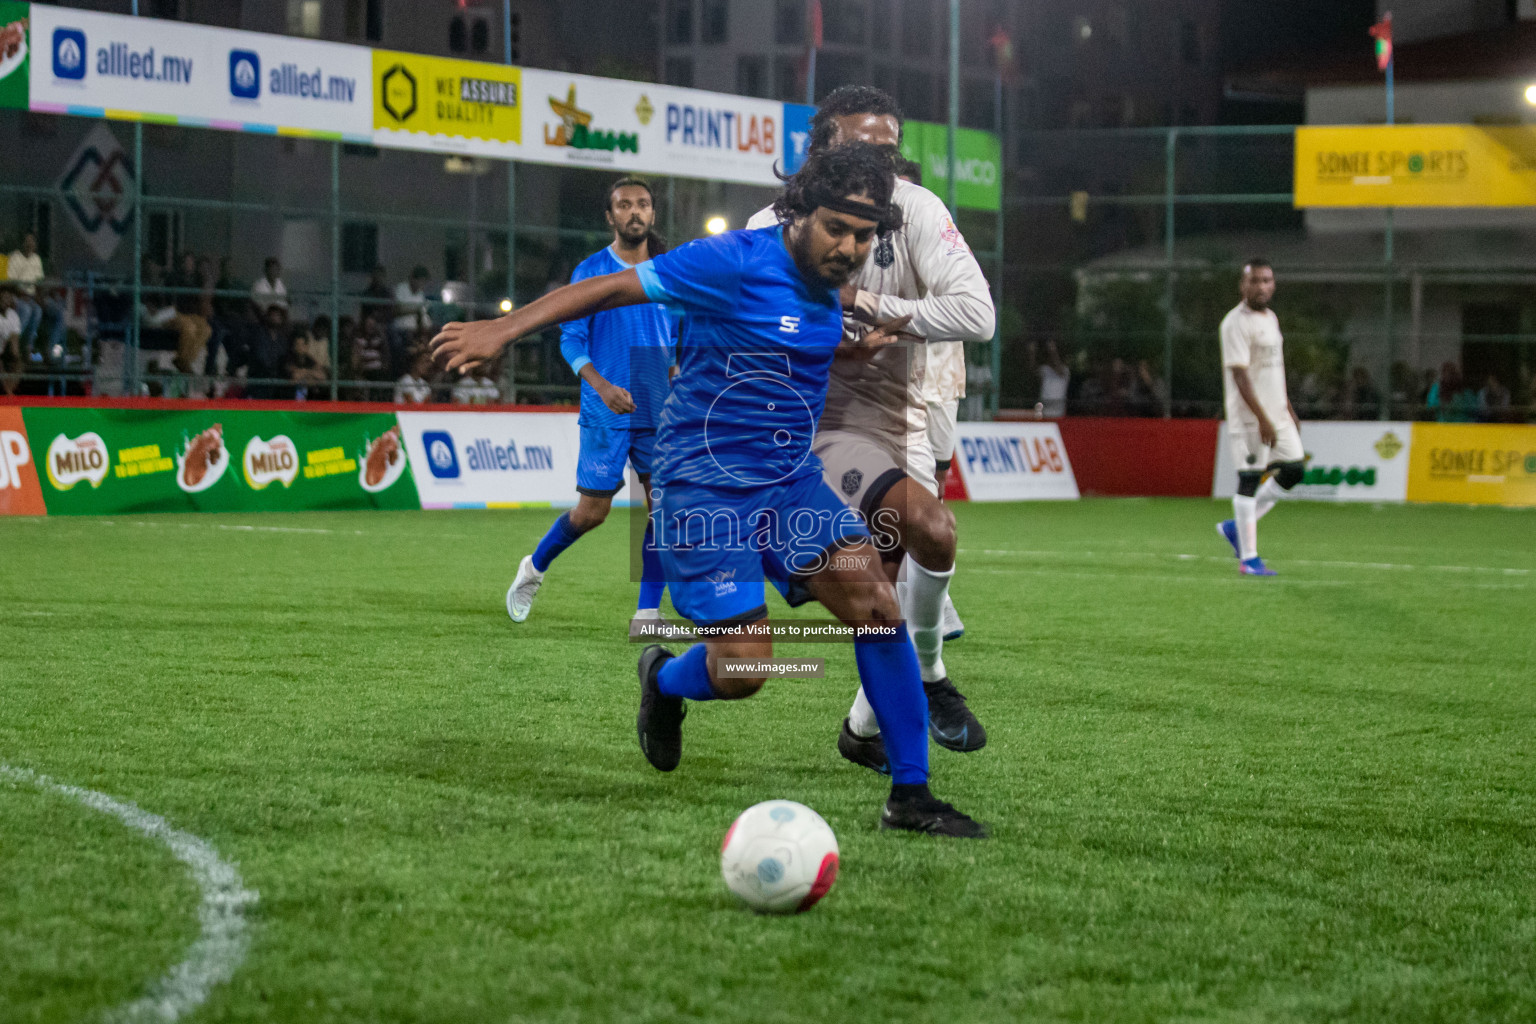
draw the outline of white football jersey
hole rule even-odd
[[[1256,425],[1257,418],[1233,383],[1229,367],[1245,367],[1260,405],[1272,425],[1284,422],[1289,418],[1283,351],[1283,339],[1276,314],[1270,309],[1256,311],[1243,302],[1227,314],[1220,326],[1226,420],[1229,424]]]
[[[912,313],[913,318],[907,330],[930,341],[988,341],[992,337],[996,315],[987,281],[941,199],[926,189],[897,178],[893,199],[903,212],[903,227],[872,244],[868,260],[852,280],[859,290],[857,308],[881,322]],[[925,383],[933,363],[924,344],[903,341],[887,346],[867,361],[837,360],[833,362],[826,406],[818,429],[874,433],[903,445],[906,435],[926,431]],[[962,395],[964,376],[964,346],[957,343],[939,356],[942,371],[953,386],[956,359]],[[770,207],[758,212],[746,224],[751,229],[773,226],[778,220]]]

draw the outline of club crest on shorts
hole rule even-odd
[[[887,269],[894,264],[894,247],[891,239],[889,235],[878,240],[875,252],[875,263],[881,269]]]
[[[850,469],[843,474],[841,481],[841,487],[844,493],[851,496],[857,492],[863,480],[863,475],[861,471],[857,469]]]

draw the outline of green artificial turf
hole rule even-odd
[[[984,844],[878,833],[883,780],[838,758],[833,741],[855,686],[850,648],[826,646],[829,679],[776,681],[751,702],[693,706],[677,773],[654,773],[637,750],[626,531],[615,521],[572,548],[554,567],[526,625],[512,626],[502,608],[506,583],[553,516],[540,511],[0,519],[0,762],[132,801],[213,845],[258,893],[247,960],[193,1017],[213,1021],[1316,1021],[1532,1021],[1536,1005],[1536,513],[1486,509],[1282,504],[1261,526],[1261,548],[1281,577],[1244,579],[1212,526],[1226,506],[1201,500],[959,506],[962,553],[953,592],[969,631],[945,659],[992,737],[975,755],[933,751],[934,791],[994,825]],[[89,1020],[146,991],[197,935],[197,888],[169,852],[118,822],[58,796],[0,779],[0,1020]],[[842,877],[808,915],[763,919],[739,908],[718,877],[718,842],[738,811],[769,797],[802,800],[826,816],[842,844]]]

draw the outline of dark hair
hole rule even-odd
[[[796,175],[786,178],[784,191],[773,204],[773,210],[782,225],[812,215],[817,208],[861,192],[883,213],[878,219],[878,233],[883,237],[901,226],[901,209],[892,203],[895,182],[888,153],[880,147],[862,141],[813,152]]]
[[[898,177],[906,179],[914,184],[922,185],[922,167],[918,161],[901,158],[896,161],[896,173]]]
[[[273,265],[280,265],[280,261],[278,257],[274,256],[267,256],[263,265],[264,270]]]
[[[811,135],[809,149],[813,151],[828,147],[837,131],[836,117],[863,114],[895,117],[898,124],[898,142],[904,125],[904,114],[894,99],[883,90],[868,85],[846,85],[834,90],[824,98],[811,120]]]
[[[626,176],[615,180],[609,188],[605,205],[605,212],[612,212],[613,195],[622,187],[639,187],[644,189],[651,198],[653,209],[655,205],[655,193],[649,181],[637,176]],[[668,249],[664,240],[654,229],[647,233],[648,254],[652,257],[665,253]]]
[[[1252,258],[1244,262],[1244,270],[1245,276],[1249,272],[1263,268],[1267,268],[1273,270],[1273,266],[1267,259],[1261,258]]]
[[[416,265],[412,270],[410,274],[410,279],[422,278],[423,279],[429,279],[430,275],[427,269],[424,265]]]

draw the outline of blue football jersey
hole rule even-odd
[[[611,412],[587,381],[581,381],[580,425],[654,430],[669,389],[669,371],[673,362],[678,318],[662,306],[649,304],[616,308],[562,324],[561,351],[575,374],[589,361],[607,381],[630,392],[637,408],[630,415]],[[584,260],[572,273],[572,282],[630,269],[631,265],[616,257],[610,245]]]
[[[810,451],[815,428],[824,406],[831,362],[842,335],[842,316],[837,290],[806,281],[785,246],[781,227],[738,231],[691,242],[637,267],[648,297],[685,313],[678,355],[679,373],[663,407],[658,428],[654,474],[658,484],[687,483],[745,490],[821,474],[820,460]]]

